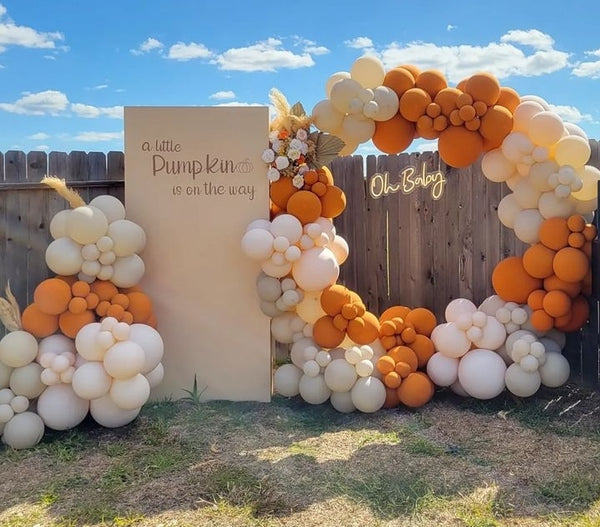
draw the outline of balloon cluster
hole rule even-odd
[[[50,224],[50,232],[54,240],[46,249],[46,263],[55,274],[67,276],[77,275],[80,280],[90,283],[97,279],[102,280],[110,280],[118,287],[132,287],[140,281],[145,271],[144,263],[137,253],[142,251],[146,243],[146,237],[142,227],[125,218],[125,208],[117,198],[109,195],[95,197],[88,205],[82,205],[72,209],[63,210],[54,216]]]
[[[498,294],[485,299],[478,309],[471,301],[462,298],[453,300],[447,307],[445,317],[448,322],[437,326],[431,335],[437,351],[427,363],[427,373],[436,385],[450,388],[458,394],[483,399],[488,399],[498,396],[505,388],[519,397],[527,397],[536,393],[541,384],[551,387],[560,386],[568,380],[570,371],[568,362],[560,352],[565,342],[564,334],[555,330],[543,332],[537,330],[532,326],[531,310],[528,306],[504,301]]]
[[[441,158],[448,164],[455,167],[464,167],[473,163],[483,153],[497,148],[511,131],[513,124],[513,114],[519,102],[519,95],[510,88],[501,86],[496,78],[488,73],[478,73],[462,81],[455,87],[449,87],[443,73],[437,70],[422,71],[414,65],[401,65],[386,72],[380,60],[371,56],[363,56],[355,61],[350,72],[336,72],[326,82],[326,98],[315,105],[312,115],[316,127],[342,139],[346,145],[341,154],[346,155],[352,153],[358,145],[371,139],[376,147],[385,153],[396,154],[406,149],[415,138],[439,139],[438,146]]]
[[[123,426],[137,417],[141,407],[148,399],[151,388],[159,384],[163,377],[163,340],[155,329],[156,323],[150,298],[136,287],[144,271],[144,263],[137,254],[145,245],[146,237],[141,227],[126,219],[124,206],[113,196],[99,196],[87,205],[60,180],[46,177],[44,181],[72,204],[73,209],[59,212],[52,220],[50,228],[53,239],[46,252],[48,267],[61,275],[41,281],[34,290],[33,301],[21,314],[16,301],[7,286],[7,300],[0,298],[0,316],[9,333],[0,341],[0,404],[0,432],[5,443],[14,448],[26,448],[36,445],[44,435],[44,427],[60,430],[76,427],[89,413],[99,424],[108,427]]]

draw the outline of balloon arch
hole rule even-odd
[[[587,298],[591,291],[591,241],[597,236],[592,220],[600,171],[587,163],[591,152],[588,139],[580,127],[563,121],[540,96],[521,96],[488,73],[477,73],[450,88],[443,74],[436,70],[420,71],[415,65],[401,65],[386,72],[378,58],[364,56],[354,61],[350,71],[334,73],[325,84],[326,97],[307,115],[300,104],[290,107],[284,96],[274,89],[270,95],[278,114],[271,123],[268,148],[262,154],[270,184],[271,218],[250,223],[241,241],[245,255],[260,262],[262,270],[256,281],[261,310],[270,318],[273,339],[290,346],[290,362],[279,366],[274,373],[274,391],[284,396],[297,396],[314,405],[329,401],[340,412],[373,412],[382,407],[419,407],[432,399],[436,386],[449,387],[460,395],[490,400],[506,389],[520,397],[532,396],[542,384],[554,388],[569,380],[569,364],[561,353],[567,332],[579,330],[589,317]],[[490,279],[496,294],[477,305],[470,299],[456,298],[445,308],[445,322],[438,322],[434,314],[424,306],[393,306],[379,315],[369,312],[358,294],[335,282],[350,249],[332,223],[345,209],[346,197],[326,165],[337,155],[348,155],[369,139],[383,153],[396,154],[404,150],[417,138],[437,140],[440,158],[451,167],[466,167],[480,159],[484,176],[494,182],[507,184],[511,191],[498,205],[498,219],[529,247],[522,255],[508,257],[497,264]]]

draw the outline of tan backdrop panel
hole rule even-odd
[[[153,300],[159,331],[165,343],[164,382],[153,391],[152,398],[171,397],[177,399],[186,396],[185,389],[191,390],[195,374],[204,399],[250,400],[269,401],[271,393],[270,320],[259,310],[255,284],[260,267],[242,255],[240,243],[247,225],[256,218],[268,218],[268,183],[261,154],[268,145],[268,109],[264,107],[236,108],[194,107],[127,107],[125,111],[125,197],[128,218],[142,226],[147,234],[147,245],[142,255],[147,270],[141,285]]]

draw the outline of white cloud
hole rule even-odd
[[[555,49],[540,49],[540,47],[554,41],[550,37],[536,30],[526,32],[512,31],[500,38],[501,42],[494,42],[481,46],[468,45],[448,46],[441,46],[431,43],[415,41],[402,45],[394,42],[386,46],[381,52],[381,57],[386,67],[391,68],[403,63],[419,64],[421,69],[438,69],[444,72],[450,81],[456,83],[478,71],[488,71],[501,79],[511,75],[530,76],[537,76],[554,72],[568,67],[569,54]],[[523,44],[529,35],[528,46],[534,42],[538,47],[533,53],[527,54],[521,49],[510,43],[520,39]]]
[[[43,132],[38,132],[28,137],[28,139],[42,141],[48,139],[50,136],[47,134]]]
[[[34,151],[49,151],[50,149],[49,145],[43,144],[39,145],[38,145],[33,148]]]
[[[153,50],[161,50],[164,46],[164,44],[155,38],[149,37],[136,48],[129,51],[135,55],[140,55],[148,53]]]
[[[171,46],[168,53],[167,58],[180,61],[186,61],[194,59],[211,58],[213,54],[205,45],[192,42],[188,44],[181,42],[179,42]]]
[[[235,101],[230,101],[232,102],[220,103],[214,105],[212,106],[223,107],[255,107],[266,106],[265,104],[257,103],[250,103]]]
[[[592,60],[590,61],[585,61],[577,63],[573,69],[572,74],[578,77],[585,77],[593,79],[597,79],[600,78],[600,60]],[[600,49],[585,52],[585,55],[592,57],[600,57]]]
[[[560,116],[564,121],[574,123],[587,122],[591,122],[594,120],[590,114],[582,114],[579,109],[573,106],[563,105],[557,105],[549,104],[550,110],[554,112]]]
[[[219,55],[214,61],[220,69],[232,71],[244,71],[248,72],[263,71],[273,72],[279,69],[295,69],[313,66],[315,64],[310,54],[305,52],[298,54],[282,48],[282,42],[274,38],[270,38],[265,41],[259,42],[251,46],[239,48],[232,48]]]
[[[501,37],[500,41],[504,43],[514,43],[533,47],[534,49],[543,50],[549,50],[553,49],[555,40],[549,35],[535,29],[530,30],[511,30]]]
[[[81,132],[73,137],[74,140],[84,142],[103,142],[119,140],[123,140],[123,132],[93,132],[90,131],[86,132]]]
[[[347,46],[354,49],[366,49],[373,48],[373,44],[372,40],[368,37],[357,37],[351,40],[347,40],[343,43]]]
[[[312,55],[322,55],[327,54],[331,51],[327,47],[318,45],[317,43],[311,40],[298,36],[293,36],[295,47],[301,47],[305,53],[308,53]]]
[[[451,31],[457,28],[457,26],[450,24],[448,24],[446,29],[448,30],[446,31]]]
[[[123,106],[105,107],[100,107],[79,103],[72,103],[70,108],[78,117],[89,118],[97,118],[102,116],[115,119],[123,119]]]
[[[30,27],[17,25],[11,20],[8,19],[0,22],[0,52],[3,52],[7,46],[17,46],[29,48],[43,48],[48,49],[56,48],[56,43],[65,39],[61,32],[40,32]],[[0,19],[8,12],[4,6],[0,4]]]
[[[102,90],[108,88],[108,84],[101,84],[99,85],[94,86],[90,89],[95,90]]]
[[[219,91],[214,93],[209,96],[210,99],[221,100],[230,99],[234,99],[236,96],[234,92],[230,90],[226,91]]]
[[[26,93],[19,99],[13,103],[0,103],[0,109],[12,113],[32,115],[57,115],[64,112],[67,109],[69,102],[65,94],[61,92],[52,90],[42,91],[44,92],[32,93]]]

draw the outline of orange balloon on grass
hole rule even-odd
[[[531,292],[542,287],[542,281],[528,274],[523,265],[522,257],[514,256],[500,261],[495,268],[492,274],[492,281],[493,287],[496,292],[503,300],[515,302],[522,304],[526,303],[528,297]]]
[[[401,403],[411,408],[417,408],[422,406],[429,402],[433,396],[435,391],[434,384],[426,374],[422,372],[414,372],[407,376],[397,390],[398,396]]]

